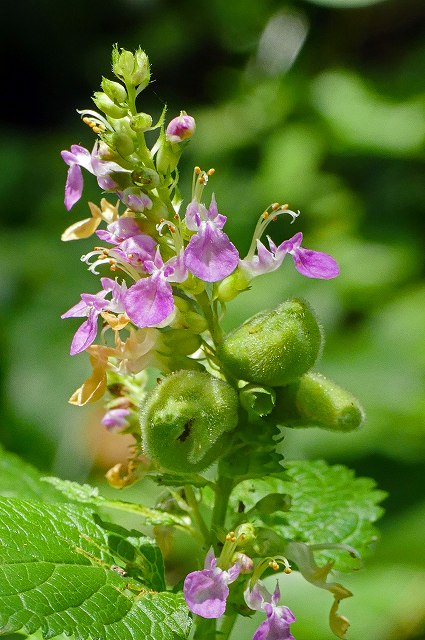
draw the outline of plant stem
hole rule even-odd
[[[231,634],[237,619],[237,613],[232,613],[234,614],[224,616],[219,632],[219,640],[228,640]]]
[[[184,489],[187,501],[190,508],[191,516],[197,525],[205,541],[208,542],[210,535],[209,531],[205,523],[199,510],[199,506],[195,494],[191,485],[185,485]]]
[[[207,619],[196,615],[195,622],[195,631],[193,636],[193,640],[216,640],[216,619]]]
[[[216,538],[217,531],[225,526],[225,522],[228,504],[233,487],[233,480],[226,476],[220,476],[219,474],[215,487],[215,500],[213,510],[211,525],[211,539],[212,543]]]
[[[206,291],[204,291],[196,296],[196,299],[202,310],[206,320],[208,324],[208,328],[213,342],[215,347],[218,348],[222,340],[222,332],[217,322],[217,320],[212,310],[210,300]]]

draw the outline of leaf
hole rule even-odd
[[[352,546],[364,557],[370,552],[370,548],[377,539],[377,531],[372,523],[382,515],[383,509],[376,504],[385,498],[385,492],[376,490],[374,481],[368,478],[356,478],[353,471],[341,465],[329,466],[323,461],[294,461],[285,463],[287,480],[276,478],[266,478],[254,482],[246,481],[238,485],[231,498],[231,505],[236,513],[240,501],[243,503],[246,512],[253,508],[265,495],[278,493],[290,495],[291,507],[288,512],[276,511],[270,514],[254,512],[254,523],[270,527],[273,531],[287,540],[291,539],[309,544],[340,543]],[[317,554],[318,558],[335,560],[335,567],[340,570],[351,570],[359,564],[346,553],[325,550]]]
[[[147,585],[153,577],[139,565],[137,578],[123,575],[119,565],[120,560],[128,554],[128,548],[123,551],[119,545],[110,544],[110,532],[93,520],[91,510],[79,505],[49,505],[32,501],[0,499],[0,519],[2,530],[2,544],[0,548],[0,633],[8,634],[22,630],[31,635],[41,628],[45,637],[50,638],[63,633],[75,636],[76,640],[147,640],[170,640],[187,638],[190,622],[182,594],[152,591]],[[144,539],[143,545],[155,544]]]
[[[71,481],[64,480],[54,477],[44,477],[43,481],[51,484],[70,500],[92,505],[97,507],[134,513],[142,518],[146,524],[152,525],[175,526],[182,528],[187,528],[190,524],[187,518],[156,509],[149,508],[135,503],[107,499],[99,495],[98,489],[88,484],[81,484]]]
[[[39,471],[32,466],[24,462],[17,455],[4,451],[0,446],[0,495],[7,497],[15,497],[25,499],[34,499],[49,502],[65,502],[66,498],[52,486],[50,486],[41,480]]]

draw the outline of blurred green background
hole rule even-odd
[[[41,1],[9,4],[4,38],[0,167],[0,326],[1,360],[0,441],[44,471],[77,480],[102,476],[106,468],[126,454],[121,439],[103,433],[99,424],[100,408],[78,409],[66,401],[89,373],[88,357],[67,355],[75,325],[58,317],[78,300],[80,291],[96,292],[97,282],[78,260],[93,245],[89,242],[61,244],[60,233],[71,223],[87,216],[87,199],[100,200],[96,182],[88,175],[83,200],[68,214],[62,206],[66,169],[58,153],[76,142],[91,147],[93,134],[81,123],[74,109],[91,106],[90,96],[110,69],[111,44],[147,50],[153,69],[153,83],[142,95],[140,108],[157,116],[167,101],[170,117],[184,109],[196,118],[198,130],[183,160],[181,189],[188,199],[193,164],[217,168],[211,184],[222,212],[228,216],[227,231],[242,252],[246,252],[258,214],[272,201],[286,202],[303,213],[293,226],[281,219],[271,230],[276,243],[302,229],[307,247],[332,253],[341,264],[341,277],[331,282],[310,281],[297,274],[289,260],[280,271],[256,280],[252,292],[228,305],[227,327],[235,326],[249,315],[293,295],[302,295],[315,306],[328,340],[319,369],[360,397],[369,418],[362,432],[339,436],[319,430],[288,432],[285,442],[288,458],[321,457],[353,467],[358,474],[372,476],[389,494],[381,526],[382,540],[366,570],[343,580],[356,595],[341,608],[351,619],[350,640],[401,640],[425,638],[425,510],[424,491],[425,417],[424,370],[425,362],[424,207],[425,75],[424,0],[232,0],[199,1],[129,0],[55,2]],[[285,581],[284,600],[298,615],[293,631],[298,640],[325,640],[332,636],[326,625],[329,597],[293,576]],[[249,638],[256,622],[242,625],[235,640]]]

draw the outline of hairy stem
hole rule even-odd
[[[199,530],[203,537],[205,542],[208,542],[210,534],[206,525],[199,510],[199,506],[195,494],[191,485],[185,485],[184,489],[187,501],[190,508],[190,513],[194,523],[198,526]]]

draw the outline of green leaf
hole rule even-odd
[[[122,529],[118,534],[114,529],[115,543],[111,545],[111,531],[93,521],[91,509],[78,505],[49,505],[32,501],[0,499],[0,519],[2,530],[2,544],[0,548],[0,633],[8,634],[22,630],[29,634],[41,629],[45,638],[50,638],[65,633],[78,639],[119,640],[170,640],[187,638],[190,622],[182,594],[155,591],[146,586],[153,580],[147,561],[145,572],[139,562],[137,577],[126,576],[119,564],[123,557],[128,560],[129,550],[120,546],[123,539]],[[149,556],[145,546],[155,544],[144,539],[137,552],[142,555],[141,548],[145,549],[145,560]],[[139,538],[132,541],[135,546],[141,543]]]
[[[58,491],[53,487],[41,481],[39,471],[32,466],[24,462],[17,455],[4,451],[0,446],[0,495],[7,497],[15,497],[25,499],[34,499],[49,502],[65,502],[66,498]]]
[[[232,494],[231,505],[235,513],[243,502],[246,513],[268,494],[287,494],[291,500],[291,506],[288,512],[281,510],[270,513],[260,513],[253,511],[253,522],[270,528],[276,533],[287,540],[291,539],[309,544],[342,543],[354,547],[363,557],[367,556],[373,543],[377,541],[377,532],[372,523],[382,515],[383,509],[376,504],[386,497],[385,492],[376,490],[374,481],[368,478],[356,478],[353,471],[341,465],[329,466],[323,461],[294,461],[286,463],[286,479],[266,478],[254,482],[246,481],[240,484]],[[347,554],[332,550],[317,553],[318,558],[335,560],[335,567],[340,570],[350,570],[359,565],[357,561]]]
[[[99,495],[98,489],[90,485],[86,484],[82,485],[76,482],[64,480],[54,477],[46,477],[42,479],[52,485],[70,500],[87,504],[97,507],[134,513],[142,518],[146,524],[151,525],[176,526],[182,528],[187,528],[190,524],[187,518],[156,509],[149,508],[135,503],[107,499]]]

